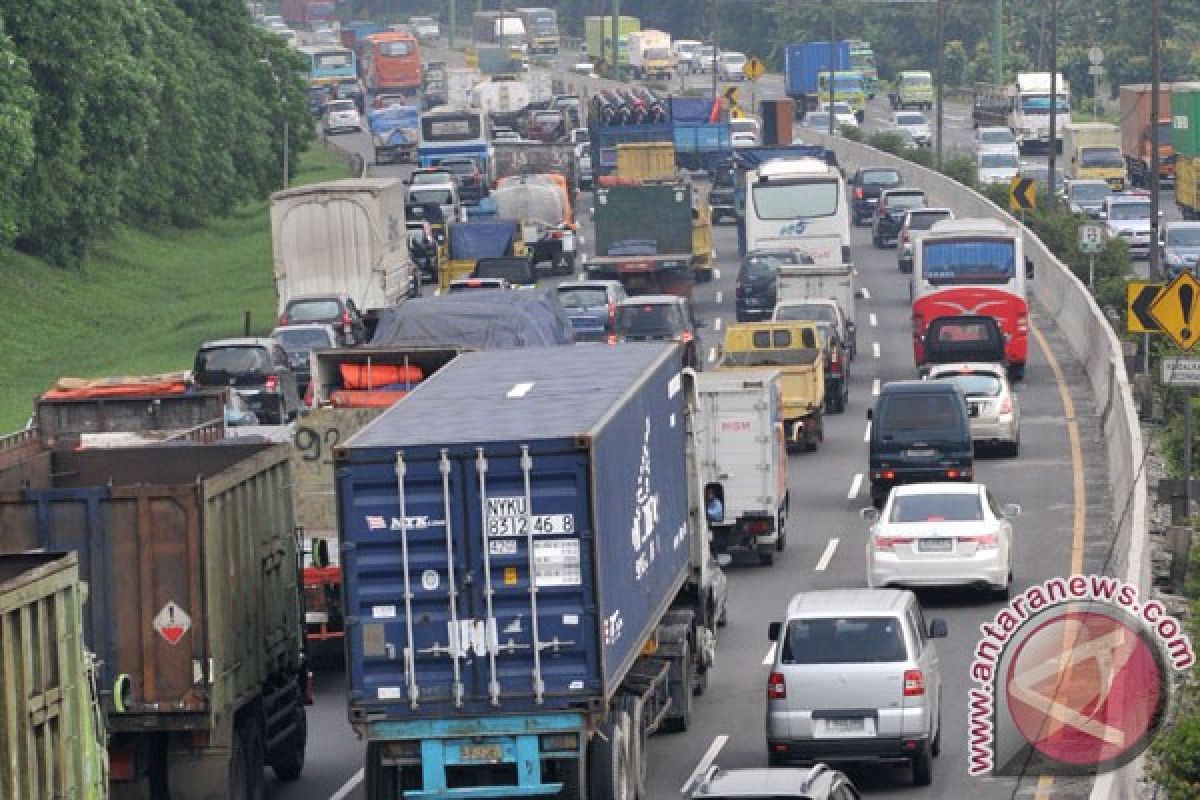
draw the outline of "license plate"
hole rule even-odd
[[[834,718],[832,719],[819,719],[816,733],[820,737],[828,738],[874,736],[874,721],[866,718]]]
[[[906,451],[906,456],[913,458],[929,458],[935,456],[935,451],[932,449],[910,449]]]
[[[918,540],[918,550],[921,552],[932,552],[936,553],[951,552],[953,548],[953,539],[949,538],[922,538]]]
[[[463,760],[482,761],[492,762],[501,760],[502,756],[502,748],[498,745],[465,745],[460,748],[460,755]]]

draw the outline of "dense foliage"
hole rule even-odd
[[[192,225],[245,199],[262,196],[282,181],[283,120],[290,120],[290,147],[301,149],[313,135],[304,107],[304,86],[297,59],[280,38],[255,28],[241,0],[8,0],[0,5],[0,242],[62,264],[76,263],[96,240],[118,223]]]

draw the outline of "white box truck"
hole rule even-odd
[[[674,61],[672,51],[672,42],[670,34],[660,30],[641,30],[628,33],[629,68],[635,78],[645,80],[671,80],[674,73]]]
[[[782,417],[781,372],[759,370],[724,370],[695,374],[698,411],[695,421],[698,467],[705,494],[704,503],[715,553],[750,552],[764,565],[772,564],[776,553],[784,549],[786,541],[786,520],[788,511],[787,452]]]
[[[1012,104],[1009,116],[1009,126],[1013,133],[1021,152],[1025,152],[1035,145],[1048,146],[1050,136],[1049,127],[1051,81],[1051,72],[1019,73],[1008,91]],[[1061,146],[1064,126],[1071,123],[1070,106],[1070,84],[1060,73],[1054,78],[1056,98],[1056,121],[1055,144]]]
[[[302,186],[273,193],[270,204],[274,275],[280,312],[293,297],[305,295],[348,294],[371,321],[381,309],[391,307],[417,293],[419,285],[418,271],[409,254],[404,211],[404,185],[397,179],[364,178],[339,180]]]

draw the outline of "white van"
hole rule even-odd
[[[805,252],[812,256],[816,265],[838,265],[850,262],[850,211],[846,201],[845,182],[840,170],[814,158],[769,160],[747,174],[745,218],[747,249],[793,249]]]

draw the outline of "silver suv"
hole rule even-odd
[[[778,800],[859,800],[861,795],[845,775],[822,764],[817,764],[810,768],[749,768],[725,770],[713,765],[703,776],[696,776],[682,789],[689,800]]]
[[[776,644],[767,689],[766,733],[769,763],[774,766],[798,762],[910,762],[915,786],[928,786],[932,781],[932,759],[939,754],[941,682],[938,655],[932,639],[947,636],[946,621],[937,618],[927,624],[915,595],[909,591],[884,589],[841,589],[797,593],[790,602],[783,622],[770,622],[769,636]]]

